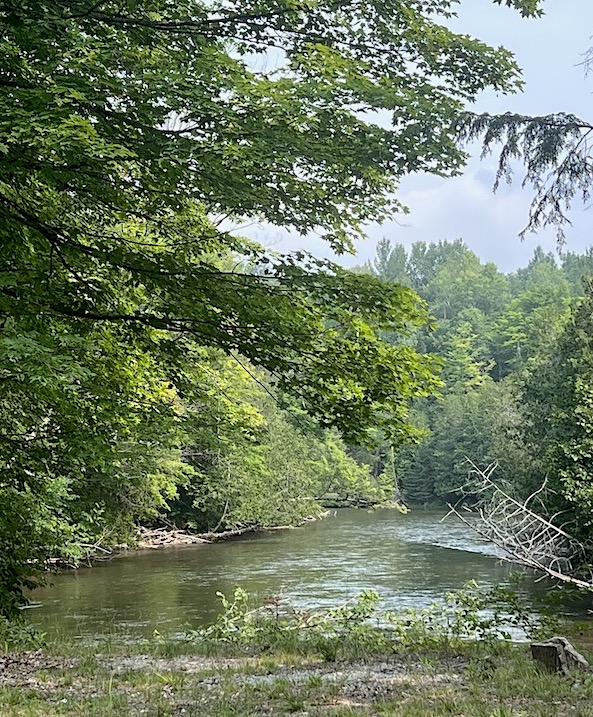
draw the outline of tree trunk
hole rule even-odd
[[[531,643],[531,649],[532,657],[549,671],[554,673],[559,672],[567,676],[572,671],[578,669],[590,671],[590,667],[587,661],[581,654],[577,652],[567,639],[563,637],[554,637],[546,641],[538,643]]]

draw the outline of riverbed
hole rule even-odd
[[[134,551],[98,566],[51,577],[49,585],[34,591],[27,617],[51,637],[77,637],[88,639],[111,634],[130,639],[151,636],[155,630],[162,634],[174,634],[211,621],[220,609],[217,591],[230,594],[237,584],[261,598],[282,594],[298,606],[335,606],[369,588],[379,592],[384,609],[422,608],[472,579],[484,587],[507,583],[513,567],[502,561],[496,547],[482,541],[453,515],[442,521],[445,512],[414,510],[404,515],[395,510],[365,511],[344,508],[322,520],[293,530],[273,531],[226,542],[160,550]],[[547,588],[531,579],[524,588],[534,601]]]

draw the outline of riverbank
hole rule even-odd
[[[309,515],[295,525],[261,526],[255,525],[220,531],[193,532],[170,526],[151,528],[143,526],[138,527],[137,539],[130,545],[115,546],[110,553],[110,558],[134,549],[143,550],[188,546],[200,544],[209,544],[238,538],[247,535],[298,528],[336,514],[331,510],[325,510],[315,515]],[[104,559],[107,551],[95,551],[88,557],[89,561]]]
[[[247,591],[237,587],[232,596],[222,596],[222,610],[214,622],[167,638],[155,632],[150,639],[131,641],[116,635],[89,640],[54,640],[39,650],[23,649],[3,653],[0,639],[0,717],[113,717],[123,715],[130,717],[265,717],[452,717],[593,717],[593,673],[589,670],[550,674],[531,658],[529,645],[510,642],[506,627],[510,621],[541,639],[557,628],[515,606],[512,616],[495,611],[501,593],[480,594],[471,586],[448,598],[441,606],[398,614],[377,611],[378,596],[370,590],[332,609],[304,610],[293,606],[280,596],[254,604]],[[13,644],[24,647],[33,637],[25,623],[12,625]],[[573,626],[572,642],[590,661],[589,636]]]
[[[429,608],[392,613],[380,610],[378,594],[370,590],[333,608],[305,609],[294,606],[280,595],[256,602],[243,588],[236,588],[232,595],[220,595],[222,609],[213,623],[164,636],[155,631],[150,639],[131,640],[121,634],[51,641],[40,650],[25,649],[34,636],[25,623],[15,624],[0,641],[0,717],[116,717],[179,717],[191,715],[202,717],[386,717],[593,717],[593,672],[576,670],[567,675],[549,674],[530,657],[529,643],[511,643],[508,631],[509,625],[539,639],[572,629],[567,636],[590,661],[590,627],[553,623],[524,609],[514,596],[495,588],[485,593],[470,585]],[[11,638],[22,649],[2,654],[2,645]]]
[[[148,716],[253,717],[273,714],[277,717],[447,717],[454,715],[469,717],[590,717],[593,713],[593,680],[589,674],[577,673],[567,678],[542,672],[529,657],[527,647],[502,643],[474,644],[434,651],[411,650],[399,655],[366,655],[352,660],[326,661],[321,656],[275,652],[266,654],[209,656],[191,653],[191,645],[173,645],[157,639],[139,650],[110,646],[54,646],[51,650],[0,654],[0,716],[5,717],[53,717],[61,714],[75,717]]]

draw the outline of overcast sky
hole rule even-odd
[[[511,271],[526,264],[538,244],[549,250],[556,250],[554,231],[529,235],[522,243],[517,236],[527,222],[530,194],[529,190],[521,190],[519,181],[492,194],[492,185],[496,163],[494,157],[483,161],[473,157],[462,177],[444,180],[428,175],[413,175],[402,180],[398,197],[411,211],[399,221],[368,227],[368,239],[357,246],[357,257],[343,256],[337,260],[346,265],[360,263],[374,256],[376,241],[384,236],[408,246],[417,240],[434,241],[460,238],[485,261],[493,261],[504,271]],[[523,71],[525,85],[523,93],[512,96],[498,96],[494,93],[485,93],[474,108],[478,111],[499,112],[510,111],[527,114],[545,114],[563,111],[591,120],[590,106],[593,76],[585,77],[582,65],[583,54],[593,42],[593,0],[545,0],[545,17],[526,21],[515,11],[493,4],[491,0],[462,0],[453,26],[455,30],[473,35],[495,46],[501,45],[513,51]],[[332,256],[323,242],[315,238],[289,237],[278,231],[262,228],[249,233],[279,251],[304,249],[318,256]],[[593,212],[575,204],[571,216],[574,225],[566,229],[567,249],[581,251],[593,244]]]

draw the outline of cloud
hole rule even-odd
[[[526,265],[537,246],[553,252],[558,250],[555,231],[550,229],[527,235],[522,242],[518,236],[527,224],[532,193],[529,189],[522,189],[520,174],[512,185],[503,184],[495,194],[492,189],[495,173],[494,163],[488,160],[483,164],[474,158],[463,176],[445,179],[425,174],[414,175],[402,180],[398,196],[410,212],[382,225],[372,224],[366,227],[367,240],[358,242],[356,255],[335,256],[325,241],[314,235],[303,237],[285,230],[262,225],[249,232],[249,236],[276,251],[285,252],[300,250],[308,251],[316,256],[333,259],[346,266],[361,264],[374,257],[378,240],[386,237],[409,248],[414,242],[462,239],[484,262],[492,261],[504,272],[509,272]],[[581,252],[593,245],[593,234],[591,230],[591,215],[584,208],[575,206],[571,214],[572,225],[566,228],[566,250]]]
[[[416,175],[403,180],[399,196],[411,211],[397,221],[368,227],[369,241],[359,243],[357,260],[347,259],[349,264],[363,261],[373,256],[376,243],[383,236],[409,247],[414,242],[462,239],[483,261],[494,261],[502,271],[509,272],[526,265],[538,244],[548,251],[557,251],[556,233],[551,229],[528,235],[522,242],[518,235],[527,224],[532,193],[527,189],[521,189],[520,184],[504,185],[495,195],[492,190],[494,171],[492,166],[481,166],[475,159],[463,176],[445,180],[428,175]],[[575,208],[572,214],[573,226],[566,229],[568,251],[582,251],[593,243],[593,238],[589,229],[590,217],[585,211]]]
[[[547,251],[557,250],[554,230],[549,230],[530,235],[522,243],[517,235],[527,224],[532,193],[527,189],[521,189],[521,171],[511,186],[503,184],[495,195],[492,188],[496,170],[495,157],[484,160],[471,159],[463,176],[445,180],[428,175],[414,175],[402,181],[398,196],[411,212],[381,226],[377,224],[367,226],[368,240],[358,244],[358,256],[337,257],[337,261],[348,267],[374,257],[377,240],[384,236],[409,247],[414,242],[461,238],[485,261],[494,261],[502,271],[511,271],[525,265],[539,244]],[[450,23],[454,30],[473,35],[495,46],[502,45],[513,51],[524,70],[524,91],[511,97],[485,91],[476,106],[476,111],[504,112],[508,111],[534,115],[562,111],[587,117],[590,107],[591,77],[585,78],[582,65],[583,53],[593,42],[593,3],[568,3],[564,0],[545,0],[545,17],[537,20],[525,20],[516,12],[487,0],[468,0],[459,5],[459,17]],[[270,227],[260,227],[254,232],[257,239],[279,251],[305,250],[321,257],[336,258],[323,240],[316,236],[303,237]],[[592,245],[591,216],[576,202],[570,216],[574,226],[566,228],[567,250],[580,252]]]

